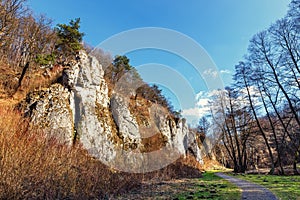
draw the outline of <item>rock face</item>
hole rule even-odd
[[[134,117],[131,114],[128,108],[128,103],[121,97],[117,94],[114,94],[112,98],[111,99],[111,112],[114,120],[118,128],[119,136],[123,141],[125,143],[129,143],[130,147],[131,146],[133,145],[137,147],[140,143],[141,142],[141,138],[139,130],[139,126],[136,121]]]
[[[90,57],[83,53],[80,53],[80,62],[76,65],[71,68],[73,69],[64,70],[63,77],[63,85],[70,90],[70,105],[73,115],[73,120],[75,128],[81,143],[92,155],[104,161],[109,161],[115,157],[114,145],[110,138],[111,133],[112,131],[108,120],[99,119],[99,112],[105,113],[109,112],[109,107],[108,89],[103,77],[104,73],[102,67],[94,57]]]
[[[198,146],[195,134],[189,130],[185,120],[181,119],[177,122],[171,119],[164,115],[158,114],[156,117],[157,126],[162,134],[166,136],[167,136],[167,140],[169,145],[177,149],[177,150],[180,154],[185,155],[188,153],[192,154],[200,164],[203,164],[202,155],[201,157],[201,152]]]
[[[44,131],[52,137],[54,137],[61,143],[73,144],[74,136],[74,127],[71,106],[70,108],[69,102],[70,94],[66,88],[59,84],[55,84],[48,88],[30,93],[25,100],[25,115],[30,116],[32,121],[33,128],[38,128]]]
[[[154,133],[160,132],[166,143],[165,147],[155,152],[143,152],[144,147],[143,138],[150,136],[143,134],[142,127],[138,123],[135,116],[131,112],[125,97],[118,94],[113,94],[110,100],[108,93],[108,87],[103,77],[104,73],[102,67],[94,57],[88,56],[85,52],[80,52],[80,61],[69,69],[64,69],[61,84],[54,84],[49,88],[34,92],[29,94],[26,99],[25,113],[30,117],[33,125],[38,126],[54,137],[58,137],[59,141],[71,144],[75,139],[83,145],[89,152],[93,156],[107,164],[124,171],[139,172],[144,172],[159,169],[181,155],[186,155],[188,151],[193,154],[199,162],[202,162],[200,151],[197,145],[195,136],[189,132],[187,125],[184,120],[176,121],[169,117],[167,113],[154,107],[148,108],[151,115],[150,121],[144,124],[149,124],[148,128]],[[146,169],[145,166],[151,166]]]
[[[188,132],[187,137],[186,135],[187,141],[187,146],[186,144],[187,150],[187,152],[192,154],[200,164],[204,164],[203,161],[201,151],[198,146],[197,140],[195,134],[191,132]]]

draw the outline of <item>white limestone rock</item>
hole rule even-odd
[[[123,139],[124,143],[130,143],[138,145],[141,141],[141,139],[139,131],[139,126],[135,119],[131,114],[128,108],[128,104],[120,95],[116,94],[115,93],[111,99],[111,109],[112,115],[116,124],[118,128],[119,134],[119,136]]]
[[[65,89],[62,85],[58,84],[53,84],[50,88],[44,89],[37,91],[32,92],[28,94],[24,103],[26,104],[25,115],[29,116],[31,119],[33,129],[40,129],[47,133],[49,137],[53,137],[57,139],[61,143],[72,144],[74,137],[73,121],[72,116],[72,111],[69,105],[69,99],[70,95],[67,89]]]
[[[111,160],[115,157],[114,145],[111,136],[112,132],[109,122],[105,120],[101,120],[98,115],[99,112],[108,112],[109,100],[107,86],[103,78],[104,74],[102,67],[96,59],[96,58],[89,56],[84,53],[80,53],[80,61],[76,66],[72,67],[73,71],[71,74],[67,70],[66,77],[67,83],[74,83],[71,87],[71,96],[70,100],[72,106],[71,107],[75,124],[76,130],[79,136],[80,142],[92,155],[103,161],[109,162]]]
[[[170,161],[174,161],[178,158],[176,154],[185,155],[189,152],[194,155],[199,162],[203,162],[197,142],[194,134],[190,133],[185,120],[174,120],[164,108],[154,105],[149,108],[150,118],[146,127],[141,128],[128,108],[128,104],[126,100],[122,95],[114,93],[111,100],[108,95],[108,88],[104,78],[104,72],[97,59],[81,51],[79,55],[80,59],[75,65],[63,70],[62,84],[54,84],[50,88],[35,92],[29,95],[26,101],[26,114],[31,117],[33,124],[41,127],[52,136],[57,137],[60,141],[72,144],[75,134],[80,143],[86,148],[91,155],[108,165],[125,170],[134,172],[143,172],[138,170],[157,169]],[[142,153],[141,150],[143,148],[142,137],[150,137],[150,135],[145,134],[140,130],[150,128],[149,133],[153,134],[162,133],[166,148],[161,151],[146,153]],[[166,156],[161,158],[161,152]],[[161,163],[156,161],[160,159]]]
[[[168,114],[165,110],[161,108],[159,109],[155,108],[154,118],[156,125],[161,133],[165,136],[167,137],[167,144],[171,146],[174,150],[178,151],[181,155],[186,156],[188,152],[189,153],[195,156],[196,160],[201,164],[203,164],[203,160],[202,158],[201,151],[198,146],[196,139],[196,137],[194,133],[190,131],[184,119],[179,119],[176,121],[168,116]]]

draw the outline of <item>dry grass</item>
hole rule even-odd
[[[101,198],[119,195],[139,186],[142,181],[157,180],[168,180],[176,178],[189,177],[200,177],[201,174],[197,165],[197,161],[191,156],[182,158],[165,168],[158,171],[145,174],[130,174],[118,172],[110,169],[97,160],[89,156],[86,151],[79,146],[73,146],[61,145],[53,138],[47,137],[42,131],[28,132],[28,123],[18,111],[14,111],[12,107],[0,105],[0,199],[80,199]]]
[[[195,157],[191,156],[192,155],[188,155],[185,157],[182,156],[173,163],[172,163],[166,167],[156,171],[146,173],[142,175],[143,177],[143,181],[151,181],[149,182],[155,181],[155,182],[159,181],[163,181],[175,179],[190,178],[198,178],[202,177],[202,175],[201,171],[203,171],[202,167],[200,166],[199,162],[196,161]]]
[[[4,98],[8,96],[14,92],[14,88],[16,88],[18,83],[17,76],[18,72],[16,72],[13,68],[1,61],[0,62],[0,98]]]
[[[221,164],[219,162],[208,157],[205,157],[203,158],[204,164],[202,167],[206,170],[225,170],[226,168]]]
[[[49,87],[52,83],[56,82],[59,77],[61,77],[62,72],[63,68],[61,67],[57,70],[48,70],[48,73],[44,73],[47,71],[45,69],[41,69],[35,66],[30,66],[23,79],[21,86],[18,89],[18,82],[21,75],[22,68],[18,67],[18,68],[7,65],[0,61],[0,99],[6,99],[12,97],[16,101],[17,101],[25,97],[27,93],[34,90],[38,88]]]
[[[29,133],[27,130],[28,124],[18,112],[6,107],[0,107],[0,199],[63,199],[67,198],[72,199],[101,198],[108,195],[119,193],[126,191],[140,182],[141,176],[114,172],[98,161],[92,158],[79,146],[69,147],[65,145],[59,145],[54,138],[48,138],[41,132]]]
[[[135,117],[138,124],[138,125],[143,126],[149,125],[147,123],[151,120],[150,117],[150,112],[149,108],[151,107],[152,103],[146,99],[143,98],[139,96],[136,98],[132,96],[130,98],[128,109],[129,108],[131,114]]]

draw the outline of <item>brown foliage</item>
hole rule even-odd
[[[131,174],[118,172],[109,168],[97,160],[89,156],[88,154],[80,145],[70,146],[59,144],[56,139],[47,137],[45,133],[36,131],[29,131],[28,126],[28,121],[22,117],[21,113],[15,110],[10,106],[5,106],[0,104],[0,188],[0,199],[67,199],[79,199],[102,198],[123,193],[128,191],[135,187],[139,186],[141,182],[156,179],[162,180],[186,177],[201,177],[200,164],[191,156],[183,157],[167,167],[158,171],[145,174]]]
[[[65,145],[59,145],[54,138],[47,138],[44,133],[38,132],[28,132],[28,122],[22,118],[21,114],[11,108],[1,106],[0,109],[0,167],[0,199],[26,199],[30,198],[39,199],[63,199],[68,198],[75,199],[102,198],[106,195],[118,193],[128,190],[139,182],[139,177],[136,175],[114,172],[98,161],[92,158],[79,146],[70,147]]]
[[[47,87],[56,82],[62,74],[63,68],[62,66],[56,65],[51,69],[29,69],[28,73],[26,73],[23,79],[22,83],[19,88],[18,85],[20,75],[20,71],[14,70],[8,64],[4,62],[0,62],[0,98],[7,99],[5,98],[13,97],[17,101],[25,97],[27,93],[35,89],[40,88]]]
[[[201,171],[203,171],[203,167],[200,164],[195,158],[194,156],[188,155],[185,157],[182,156],[173,163],[162,169],[152,172],[147,173],[142,176],[144,176],[144,180],[168,180],[172,179],[189,178],[198,178],[202,177]]]
[[[160,133],[157,133],[150,137],[142,138],[142,142],[143,146],[142,152],[149,152],[156,151],[160,149],[166,145],[167,139],[164,135]]]

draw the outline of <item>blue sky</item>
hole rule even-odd
[[[45,14],[54,21],[53,24],[62,23],[68,23],[70,20],[80,16],[82,24],[81,30],[86,34],[84,40],[91,45],[96,46],[108,38],[123,31],[137,28],[150,27],[160,27],[174,30],[189,37],[202,46],[215,64],[226,86],[230,83],[235,64],[242,59],[247,49],[248,42],[254,34],[268,27],[269,25],[285,15],[287,11],[289,0],[189,0],[185,1],[173,0],[130,0],[126,1],[106,0],[88,0],[84,1],[58,0],[45,1],[35,0],[29,0],[28,5],[32,8],[35,13]],[[205,102],[205,93],[209,92],[205,82],[201,76],[195,76],[196,72],[188,61],[172,53],[155,49],[145,49],[131,52],[126,54],[130,59],[133,66],[145,66],[149,67],[148,63],[157,63],[177,72],[189,83],[194,91],[195,102],[191,104],[182,98],[178,100],[178,96],[187,96],[185,88],[174,92],[174,88],[178,88],[178,81],[173,79],[174,76],[166,76],[165,79],[172,79],[173,83],[160,84],[165,86],[165,93],[177,109],[185,110],[186,117],[194,124],[202,113],[192,113],[200,106],[199,102]],[[158,75],[155,66],[153,71],[141,70],[144,80],[151,82],[151,78]],[[206,70],[203,75],[215,77],[215,70]]]

